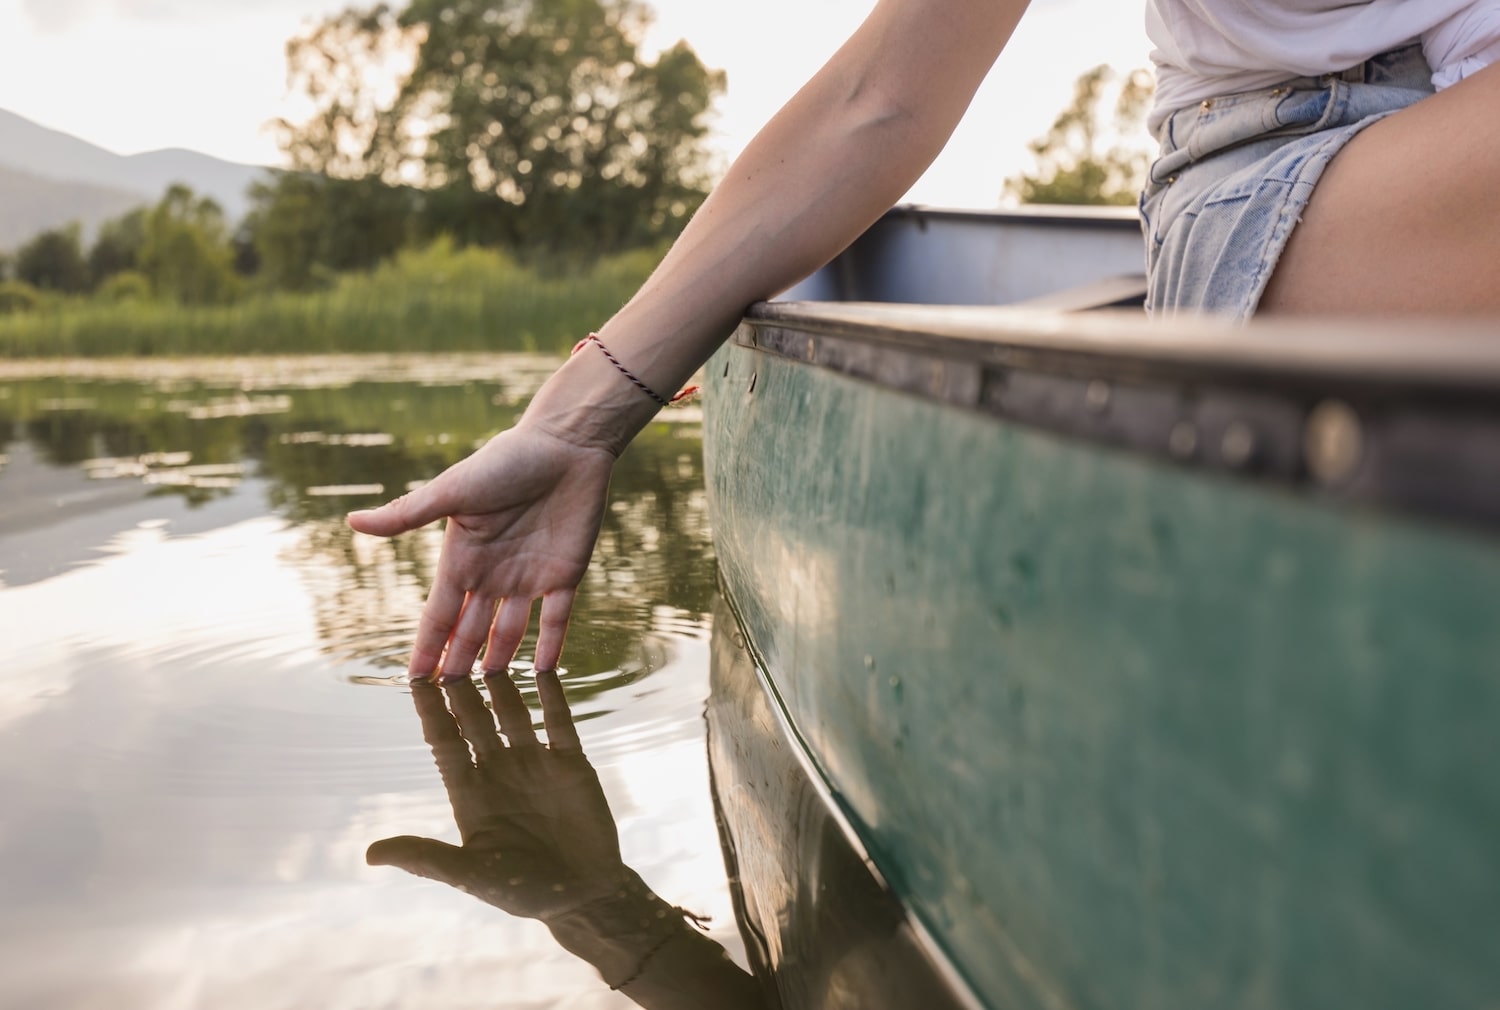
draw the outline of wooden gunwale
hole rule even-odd
[[[1500,346],[1490,322],[1434,322],[1415,335],[1412,322],[1288,321],[1247,326],[1204,318],[1149,321],[1127,312],[1072,313],[997,307],[922,306],[867,303],[765,303],[754,306],[733,339],[737,345],[1015,422],[1204,468],[1313,488],[1320,493],[1490,525],[1500,524],[1500,477],[1500,441]]]

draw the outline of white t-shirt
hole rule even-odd
[[[1291,77],[1338,72],[1357,65],[1377,54],[1420,42],[1439,91],[1500,58],[1500,0],[1182,0],[1147,0],[1146,26],[1157,74],[1156,103],[1148,123],[1153,133],[1171,112],[1207,98],[1270,87]]]

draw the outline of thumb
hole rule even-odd
[[[441,477],[417,489],[376,508],[350,512],[347,517],[348,524],[358,532],[387,537],[417,529],[449,514],[450,510]]]
[[[467,876],[468,862],[462,848],[433,839],[413,836],[398,836],[375,842],[368,847],[366,855],[367,864],[373,866],[394,866],[414,875],[456,886]]]

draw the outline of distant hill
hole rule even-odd
[[[200,194],[211,196],[222,205],[231,221],[239,219],[249,207],[245,192],[250,183],[266,170],[262,167],[231,162],[187,150],[165,149],[125,157],[0,108],[0,165],[56,182],[74,183],[139,195],[130,205],[156,200],[173,182],[184,182]],[[8,220],[20,209],[7,197],[0,197],[0,221]],[[86,215],[78,212],[47,220],[39,227],[55,226]],[[0,249],[15,242],[0,239]]]
[[[100,223],[154,199],[142,193],[82,183],[55,180],[0,165],[0,250],[14,250],[41,231],[75,221],[82,223],[86,235],[92,233]]]

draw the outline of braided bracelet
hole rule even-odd
[[[596,333],[591,332],[574,346],[572,353],[575,354],[587,344],[592,343],[596,345],[610,362],[631,382],[662,407],[670,406],[698,392],[698,386],[685,387],[670,399],[663,397],[632,373],[604,344]]]

